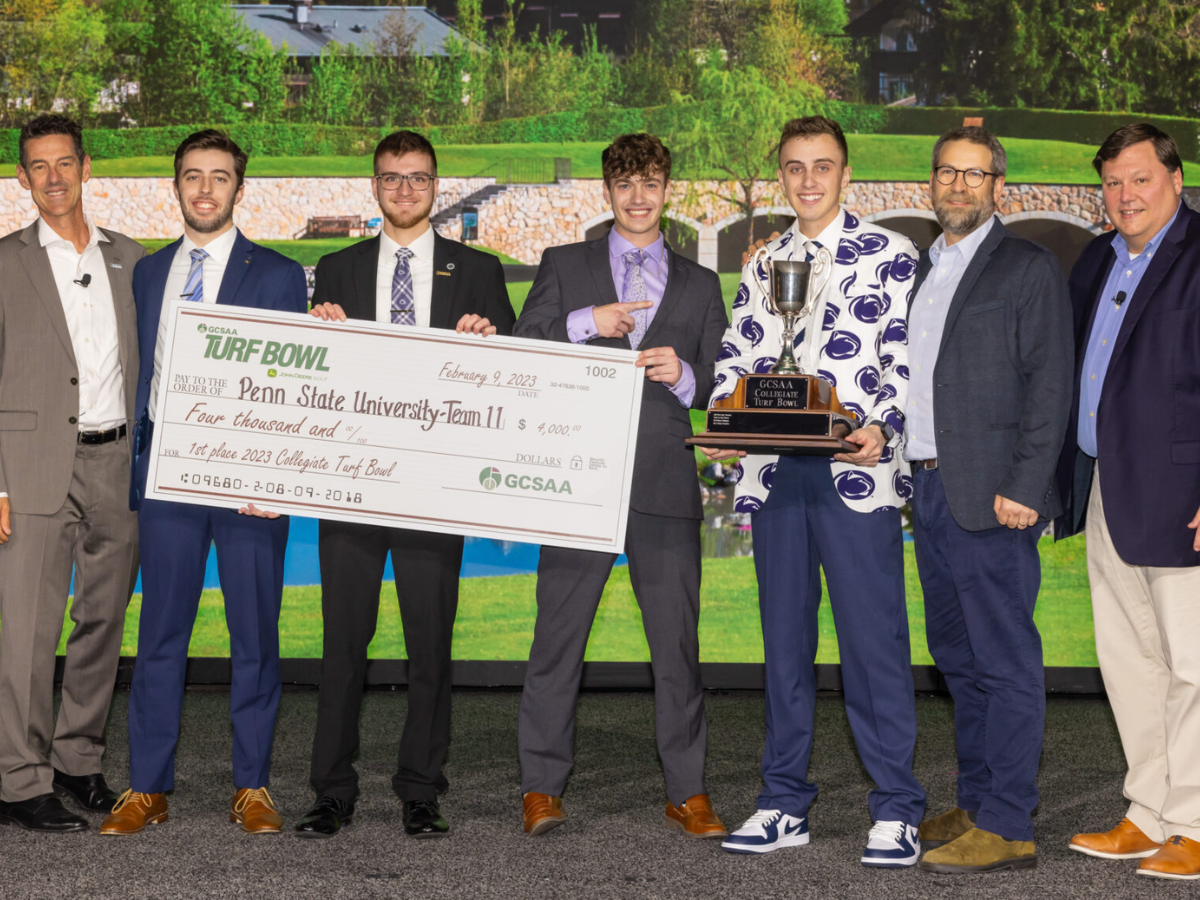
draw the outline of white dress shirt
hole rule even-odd
[[[415,321],[417,326],[428,327],[430,322],[432,287],[434,275],[434,230],[431,226],[407,246],[415,254],[408,260],[412,280]],[[396,253],[401,246],[381,230],[376,286],[376,322],[391,323],[392,283],[397,262]]]
[[[40,244],[47,252],[65,316],[78,369],[79,397],[78,427],[80,431],[107,431],[127,422],[122,368],[120,364],[118,326],[107,268],[99,246],[100,241],[108,241],[90,219],[86,219],[89,232],[89,242],[82,253],[77,252],[72,242],[62,238],[42,219],[38,219],[38,235]],[[90,283],[86,288],[76,282],[90,274]]]
[[[169,305],[183,294],[192,261],[190,252],[198,246],[185,234],[175,255],[166,281],[154,355],[154,368],[149,399],[148,411],[152,421],[156,413],[157,402],[167,328]],[[232,228],[201,248],[209,255],[202,262],[202,303],[209,304],[216,303],[222,281],[238,232],[238,228]]]

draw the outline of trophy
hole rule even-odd
[[[806,315],[813,317],[817,301],[833,272],[833,257],[828,249],[820,247],[811,261],[771,259],[765,247],[756,251],[751,271],[766,273],[766,286],[761,278],[755,279],[771,311],[782,318],[784,327],[781,351],[768,374],[742,374],[732,394],[716,402],[707,414],[707,431],[687,440],[688,445],[786,455],[828,455],[857,449],[842,439],[861,424],[837,399],[836,388],[820,375],[803,373],[793,353],[796,320]],[[822,323],[811,320],[808,334],[819,334]]]

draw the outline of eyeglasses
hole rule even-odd
[[[952,185],[959,174],[962,174],[966,186],[972,188],[979,188],[988,176],[997,177],[997,173],[990,172],[975,168],[966,170],[962,170],[949,166],[939,166],[934,171],[935,178],[941,185]]]
[[[423,191],[429,188],[435,178],[425,173],[416,173],[407,175],[391,173],[374,176],[383,189],[389,191],[397,191],[406,179],[410,187],[415,191]]]

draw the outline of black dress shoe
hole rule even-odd
[[[418,800],[403,802],[403,818],[405,833],[411,837],[438,837],[447,834],[449,830],[449,824],[442,815],[436,803],[431,801]]]
[[[321,796],[314,807],[297,823],[294,829],[298,837],[313,838],[328,838],[336,834],[342,826],[350,823],[354,813],[354,804],[327,796]]]
[[[52,792],[22,801],[12,802],[0,802],[0,823],[19,826],[32,831],[47,833],[68,833],[88,831],[89,825],[84,819],[68,811]]]
[[[69,797],[83,809],[93,812],[110,812],[119,798],[115,791],[110,789],[101,773],[84,776],[70,776],[56,769],[53,776],[53,787],[57,795]]]

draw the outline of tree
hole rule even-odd
[[[846,21],[844,5],[839,2],[831,4],[826,0],[767,0],[756,9],[756,27],[747,35],[744,46],[739,55],[752,65],[790,85],[808,83],[820,85],[830,97],[842,97],[856,82],[856,67],[837,44],[827,37],[827,33],[841,31]]]
[[[770,78],[752,65],[726,70],[719,62],[719,53],[709,53],[709,63],[700,74],[695,97],[677,97],[681,107],[677,125],[670,135],[669,142],[683,169],[694,179],[705,177],[714,170],[733,182],[736,192],[728,193],[718,188],[715,195],[739,207],[746,218],[748,244],[752,242],[754,205],[753,189],[756,181],[770,176],[777,167],[775,156],[777,143],[784,123],[794,117],[817,114],[824,110],[823,94],[819,87],[804,83],[790,85]]]

